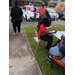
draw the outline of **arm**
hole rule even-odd
[[[56,56],[54,57],[58,60],[64,57],[64,56],[61,51],[60,48],[63,44],[63,40],[62,39],[59,45],[59,51],[62,55],[60,56]]]
[[[45,34],[49,34],[56,33],[56,31],[52,32],[54,31],[49,31],[45,30],[44,32]]]
[[[65,36],[63,35],[62,34],[61,39],[65,39]]]

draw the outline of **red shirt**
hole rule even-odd
[[[38,35],[41,36],[43,36],[43,31],[45,31],[47,26],[44,26],[44,24],[41,24]]]

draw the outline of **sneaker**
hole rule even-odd
[[[47,60],[48,58],[51,62],[53,60],[47,55],[46,54]]]

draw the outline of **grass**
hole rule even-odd
[[[9,20],[11,16],[9,14]]]
[[[46,55],[49,55],[49,51],[44,49],[43,45],[42,47],[40,43],[36,52],[35,51],[35,47],[32,43],[33,41],[36,45],[37,44],[34,39],[33,40],[34,34],[33,29],[36,29],[37,31],[37,27],[35,26],[31,27],[24,27],[25,32],[29,41],[30,45],[35,56],[37,62],[40,68],[42,73],[44,74],[42,75],[65,75],[65,69],[59,65],[55,62],[52,67],[51,69],[50,66],[51,62],[46,58]],[[65,25],[57,25],[56,27],[52,26],[51,30],[55,30],[64,31],[65,29]],[[59,40],[57,38],[53,36],[53,40]],[[53,45],[57,42],[53,42],[52,45]],[[46,45],[46,42],[42,43],[45,45]]]
[[[9,68],[12,68],[14,66],[9,66]]]

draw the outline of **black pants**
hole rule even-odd
[[[36,14],[34,14],[34,21],[36,21]]]
[[[15,33],[16,31],[16,26],[17,28],[19,33],[20,31],[20,26],[21,22],[19,21],[15,21],[17,22],[13,22],[13,29]]]
[[[39,16],[38,24],[42,19],[41,16]]]
[[[47,47],[49,50],[51,46],[53,41],[53,36],[46,34],[40,37],[42,41],[43,40],[49,42],[47,43]]]

